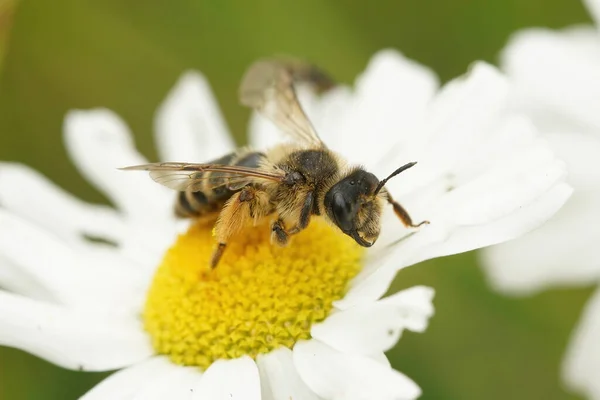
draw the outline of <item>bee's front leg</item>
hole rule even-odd
[[[425,220],[418,223],[417,224],[413,223],[412,219],[407,211],[399,203],[394,200],[388,192],[387,197],[388,202],[391,204],[396,215],[402,222],[406,227],[415,228],[431,223],[429,221]]]
[[[289,234],[286,230],[283,221],[280,219],[278,219],[272,223],[271,228],[271,242],[280,246],[283,247],[287,245],[289,240]]]
[[[310,191],[306,195],[301,207],[299,214],[293,219],[297,221],[292,228],[286,230],[284,222],[280,217],[272,224],[271,242],[281,246],[286,246],[289,241],[289,237],[299,232],[307,227],[310,221],[310,216],[313,209],[314,201],[314,192]]]

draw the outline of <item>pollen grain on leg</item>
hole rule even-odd
[[[305,231],[295,235],[289,247],[281,248],[270,243],[270,229],[267,225],[247,229],[231,240],[217,268],[211,271],[208,266],[215,244],[209,228],[199,224],[192,226],[187,233],[180,236],[165,256],[157,271],[149,291],[144,312],[144,323],[157,352],[168,355],[174,362],[184,365],[194,365],[206,368],[217,359],[231,359],[246,355],[254,357],[260,353],[266,353],[282,346],[290,348],[299,340],[309,338],[311,324],[324,320],[332,308],[333,301],[340,299],[346,292],[349,282],[359,271],[364,250],[351,239],[335,230],[319,219],[315,219]]]

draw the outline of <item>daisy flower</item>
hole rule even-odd
[[[232,243],[215,271],[206,271],[213,244],[210,227],[178,221],[172,217],[173,193],[152,182],[145,174],[125,173],[115,167],[144,163],[124,123],[108,110],[74,111],[67,115],[64,126],[66,147],[78,170],[109,198],[114,207],[86,204],[62,191],[38,173],[19,164],[2,164],[0,173],[0,283],[6,290],[0,292],[0,344],[19,348],[64,367],[88,371],[119,370],[86,394],[83,399],[317,399],[415,399],[422,391],[411,379],[391,368],[384,352],[396,344],[403,330],[424,331],[433,312],[431,287],[414,287],[382,299],[397,271],[426,259],[462,252],[511,239],[535,228],[557,211],[570,195],[564,167],[526,119],[507,112],[508,85],[504,77],[488,64],[476,64],[468,75],[439,88],[435,74],[392,50],[376,54],[353,88],[339,87],[321,97],[302,91],[302,101],[327,145],[382,177],[407,161],[419,160],[419,164],[386,186],[417,220],[428,219],[432,223],[417,230],[406,230],[389,209],[383,220],[382,234],[376,245],[366,250],[338,231],[316,219],[284,249],[271,247],[264,227],[251,228]],[[182,77],[156,115],[156,141],[161,159],[173,161],[208,161],[233,150],[233,144],[204,77],[191,71]],[[281,139],[272,124],[254,115],[250,129],[250,143],[256,147],[272,146]]]
[[[483,255],[483,261],[493,285],[503,292],[515,294],[530,294],[550,287],[570,285],[589,285],[600,280],[600,263],[596,254],[600,233],[597,222],[600,218],[600,164],[598,156],[600,147],[600,0],[588,0],[586,4],[597,26],[578,26],[559,31],[544,29],[528,29],[515,35],[504,50],[502,58],[503,67],[514,85],[513,97],[516,110],[529,115],[559,156],[567,163],[569,182],[574,189],[574,194],[563,209],[544,226],[517,240],[490,248]],[[573,335],[563,366],[563,377],[570,387],[595,399],[600,399],[600,381],[598,375],[600,364],[600,293],[596,291],[590,300]]]

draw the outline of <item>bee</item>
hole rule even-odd
[[[320,138],[300,105],[295,88],[297,82],[308,82],[321,91],[333,86],[332,80],[315,66],[306,63],[267,59],[255,62],[246,72],[240,86],[239,96],[242,104],[251,108],[270,120],[280,129],[295,139],[295,143],[281,144],[265,151],[243,148],[208,163],[165,162],[127,167],[123,170],[146,170],[154,181],[179,192],[174,212],[180,217],[199,218],[218,215],[213,229],[217,244],[210,262],[211,269],[217,266],[232,236],[251,224],[255,225],[266,218],[270,219],[271,243],[286,247],[292,236],[307,228],[312,216],[320,216],[364,247],[371,247],[380,235],[382,210],[387,202],[405,227],[416,228],[430,222],[424,221],[414,224],[409,214],[384,187],[389,179],[414,166],[415,162],[405,164],[382,180],[359,166],[349,165],[341,156],[330,150]]]

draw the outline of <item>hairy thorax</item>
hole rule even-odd
[[[280,169],[288,173],[290,177],[290,182],[272,187],[271,198],[283,220],[298,218],[295,214],[302,209],[302,204],[308,193],[312,192],[314,200],[314,206],[311,213],[315,215],[321,215],[320,205],[325,193],[337,179],[340,174],[340,169],[346,165],[331,151],[324,149],[304,149],[284,147],[273,150],[272,156],[277,158],[275,165]]]

